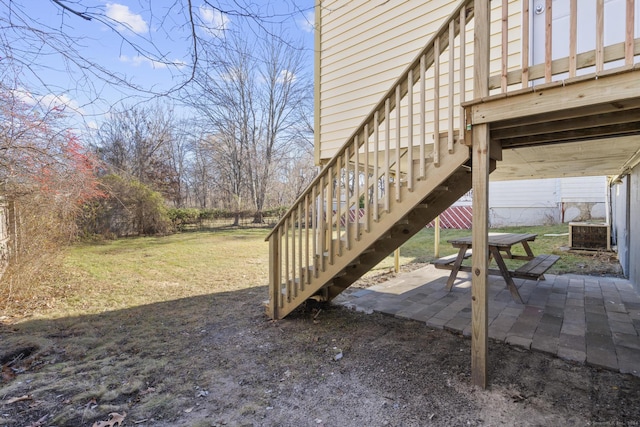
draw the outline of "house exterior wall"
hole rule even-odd
[[[629,203],[630,203],[629,222],[630,243],[629,248],[629,262],[628,275],[629,279],[634,285],[636,290],[640,293],[640,165],[637,165],[629,176],[630,180],[629,188],[630,192]]]
[[[375,2],[359,0],[347,1],[337,0],[323,3],[323,7],[316,9],[320,16],[320,40],[316,82],[319,88],[316,112],[319,116],[319,126],[316,130],[316,160],[328,159],[335,153],[389,88],[453,9],[453,4],[447,0],[436,0],[424,2]]]
[[[489,222],[491,227],[533,225],[558,223],[561,219],[559,204],[559,187],[557,179],[541,179],[537,180],[502,181],[490,183],[489,198]]]
[[[611,189],[612,195],[612,208],[613,234],[618,250],[618,256],[625,274],[633,284],[636,290],[640,293],[640,247],[640,204],[640,165],[636,165],[629,175],[622,178],[621,182],[613,185]]]
[[[552,224],[574,221],[603,220],[606,216],[606,176],[597,177],[559,178],[527,180],[491,182],[489,194],[490,223],[491,227]]]
[[[629,272],[629,240],[630,236],[629,221],[629,204],[630,190],[629,192],[630,177],[627,175],[622,178],[621,181],[611,186],[612,216],[612,236],[613,244],[617,246],[618,258],[622,267],[624,274],[628,276]]]
[[[317,165],[329,159],[346,141],[387,91],[458,5],[460,1],[442,0],[432,0],[417,2],[393,0],[385,2],[375,2],[364,0],[328,0],[316,9],[316,25],[321,29],[316,34],[316,64],[315,68],[316,102],[315,156]],[[519,63],[520,0],[510,0],[510,45],[509,68],[516,68]],[[466,87],[465,99],[472,99],[473,59],[473,35],[470,27],[467,32]],[[447,105],[448,81],[446,77],[441,80],[441,105]],[[500,17],[495,14],[496,24],[492,28],[493,45],[497,45]],[[492,49],[492,70],[499,70],[499,49]],[[441,75],[445,76],[448,68],[447,55],[442,56]],[[459,100],[458,77],[454,77],[454,97]],[[433,112],[433,106],[427,101],[427,117]],[[432,124],[427,122],[427,133],[432,132]],[[418,134],[418,121],[414,120],[415,125],[414,134]],[[433,71],[427,71],[427,78],[433,78]],[[407,135],[408,129],[402,129],[403,135]]]

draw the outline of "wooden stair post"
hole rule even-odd
[[[490,134],[488,124],[472,126],[472,162],[473,206],[472,235],[473,241],[472,268],[472,380],[473,384],[486,389],[487,383],[488,326],[488,184],[490,168]],[[488,85],[490,52],[490,0],[475,0],[474,5],[475,15],[474,38],[474,98],[486,97],[489,93]]]

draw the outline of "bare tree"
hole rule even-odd
[[[211,152],[208,148],[208,143],[205,136],[197,134],[192,136],[189,146],[189,153],[188,157],[186,178],[189,184],[189,188],[190,206],[196,206],[203,209],[212,207],[214,190],[216,182],[215,175],[215,165]]]
[[[157,105],[126,107],[111,113],[109,119],[105,121],[97,133],[95,148],[100,159],[111,168],[114,173],[132,176],[141,182],[160,192],[169,200],[178,200],[180,191],[179,172],[175,167],[181,167],[179,158],[172,156],[172,152],[176,147],[181,136],[176,134],[177,124],[173,119],[172,111]]]
[[[195,76],[199,66],[202,50],[225,44],[224,34],[229,31],[239,31],[244,27],[251,28],[257,38],[271,34],[271,26],[296,17],[304,17],[307,10],[302,10],[294,0],[277,0],[279,13],[274,12],[276,1],[250,2],[231,0],[205,0],[196,3],[191,0],[175,0],[167,2],[144,0],[137,1],[135,12],[116,2],[103,4],[90,0],[54,0],[39,3],[37,7],[47,9],[45,13],[58,19],[44,21],[34,18],[32,2],[16,0],[0,0],[0,75],[6,74],[8,66],[24,75],[32,88],[39,85],[44,93],[57,93],[75,90],[90,98],[87,103],[99,99],[105,83],[126,95],[132,92],[153,96],[173,93],[189,84]],[[104,28],[120,40],[121,49],[131,52],[139,60],[170,70],[174,78],[172,87],[156,87],[115,72],[110,66],[95,59],[86,49],[87,40]],[[50,80],[52,57],[61,62],[54,66],[55,70],[68,74],[76,87],[60,87]],[[180,45],[183,55],[176,58],[169,49],[156,41],[161,39],[168,40]],[[122,19],[123,7],[133,20]],[[236,25],[228,25],[233,20]]]
[[[295,151],[296,132],[299,121],[299,113],[311,93],[311,85],[304,74],[304,59],[299,50],[294,49],[279,37],[268,37],[262,44],[261,67],[260,78],[265,82],[258,95],[259,130],[256,138],[253,139],[250,151],[249,172],[251,193],[256,211],[254,222],[261,223],[264,204],[274,167],[288,153]]]
[[[233,36],[228,39],[225,49],[207,52],[207,58],[210,68],[197,75],[193,90],[187,98],[191,100],[193,106],[207,121],[214,136],[211,142],[211,149],[218,153],[217,158],[224,161],[217,166],[225,172],[228,193],[240,201],[244,190],[248,191],[255,214],[254,221],[260,223],[267,196],[273,183],[274,168],[285,156],[297,151],[299,114],[311,92],[308,76],[303,73],[304,59],[299,50],[291,47],[291,43],[284,42],[282,36],[269,37],[258,46],[251,46],[246,39]]]

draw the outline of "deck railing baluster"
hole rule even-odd
[[[379,218],[379,151],[379,114],[377,110],[374,115],[374,150],[373,155],[374,159],[373,178],[374,183],[373,202],[373,220],[377,222]]]
[[[419,174],[422,181],[427,177],[425,173],[426,165],[426,93],[426,56],[422,55],[420,58],[420,124],[419,128],[420,134],[420,148],[419,153],[420,159]]]
[[[396,143],[395,154],[395,171],[394,182],[396,195],[395,196],[396,201],[401,201],[400,184],[401,171],[400,166],[401,133],[401,107],[400,109],[401,102],[400,85],[397,85],[395,93],[395,125],[396,129],[395,136]]]
[[[383,185],[384,193],[384,209],[388,214],[390,207],[390,196],[389,192],[390,172],[390,100],[388,97],[385,101],[385,133],[384,156],[384,160],[385,164],[383,173],[384,179]]]
[[[436,36],[434,43],[434,77],[433,81],[434,89],[434,102],[433,123],[434,127],[433,140],[433,151],[434,165],[439,167],[440,161],[440,143],[439,139],[440,119],[440,48],[440,38]]]
[[[414,133],[413,124],[413,95],[414,87],[413,74],[413,69],[409,69],[408,78],[407,107],[408,105],[407,118],[408,121],[407,126],[408,130],[407,137],[407,143],[408,147],[407,156],[407,187],[408,191],[413,191],[413,182],[414,178],[413,169],[414,169],[413,162],[413,131]]]
[[[358,241],[360,240],[360,223],[359,219],[360,199],[360,174],[359,143],[358,133],[354,137],[354,196],[355,200],[354,204],[355,216],[354,222],[355,236],[355,240]]]
[[[596,72],[599,73],[604,70],[604,0],[597,0],[596,5]]]

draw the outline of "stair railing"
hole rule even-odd
[[[338,273],[332,267],[336,259],[357,245],[362,233],[366,233],[396,204],[402,202],[403,191],[412,191],[418,180],[427,180],[427,163],[432,162],[437,168],[443,155],[454,152],[457,145],[463,143],[464,131],[464,114],[460,105],[468,94],[466,84],[469,79],[467,41],[472,33],[473,0],[464,0],[457,7],[372,111],[298,198],[266,238],[270,246],[269,300],[268,313],[272,318],[279,318],[278,312],[291,303],[309,286],[320,286]]]
[[[606,14],[613,9],[606,9],[604,0],[598,0],[594,2],[578,2],[578,0],[569,0],[568,27],[565,20],[561,25],[553,25],[554,8],[552,0],[537,2],[536,14],[544,12],[544,58],[542,62],[530,65],[530,46],[533,38],[530,26],[531,16],[529,1],[515,2],[508,0],[501,0],[500,4],[494,1],[492,7],[492,33],[501,38],[499,60],[493,64],[489,86],[493,94],[506,93],[511,90],[529,87],[533,83],[549,83],[554,80],[575,78],[580,74],[600,75],[607,69],[623,69],[633,67],[640,55],[640,31],[635,24],[639,5],[637,0],[626,0],[623,20],[615,20],[615,28],[608,28],[608,37],[611,41],[609,45],[605,45],[605,23],[614,22],[606,19]],[[560,58],[553,54],[553,43],[568,47],[568,56]],[[586,50],[579,50],[578,41],[582,44],[594,43]],[[578,39],[578,28],[585,32]],[[519,27],[521,31],[513,31]]]

